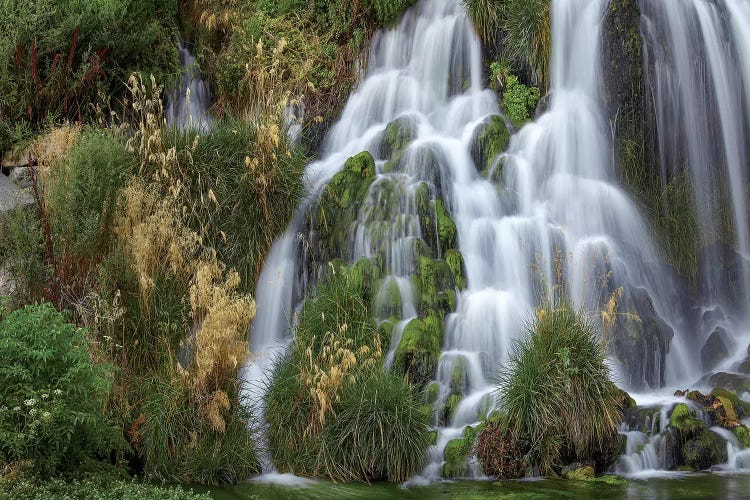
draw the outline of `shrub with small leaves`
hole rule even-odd
[[[124,450],[126,446],[122,435],[107,419],[104,413],[105,402],[111,389],[110,373],[113,367],[93,363],[87,351],[88,342],[84,331],[67,322],[65,316],[48,304],[37,306],[29,306],[0,317],[0,462],[30,461],[34,469],[45,472],[75,468],[89,459],[108,456],[112,450]]]

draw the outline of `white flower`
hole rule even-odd
[[[29,413],[32,418],[37,412],[38,411],[34,408],[32,408]]]
[[[45,393],[44,392],[41,396],[42,399],[47,399],[49,396],[49,394]]]
[[[13,408],[13,411],[20,411],[21,409],[21,408],[17,406]]]
[[[32,398],[33,399],[25,400],[24,404],[27,406],[33,406],[36,404],[36,400]]]
[[[42,417],[45,421],[50,419],[51,417],[51,413],[47,411],[45,411],[42,415]]]
[[[53,392],[54,395],[58,396],[62,395],[62,391],[59,389],[55,389]]]

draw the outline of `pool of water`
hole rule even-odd
[[[591,481],[533,480],[494,482],[441,482],[407,488],[397,485],[375,484],[371,485],[353,484],[336,484],[320,481],[310,482],[303,486],[251,483],[225,488],[210,488],[210,494],[218,500],[243,499],[295,500],[302,499],[332,499],[336,500],[395,499],[465,499],[474,500],[497,499],[587,498],[626,499],[694,499],[725,498],[750,498],[750,475],[741,475],[698,473],[694,474],[676,474],[664,477],[653,477],[645,479],[624,479],[608,476]],[[208,490],[194,488],[195,492]]]

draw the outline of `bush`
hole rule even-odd
[[[163,75],[178,73],[176,41],[177,0],[102,0],[91,2],[76,0],[39,0],[32,2],[19,2],[12,0],[0,0],[0,28],[3,32],[0,45],[0,123],[19,125],[29,123],[33,129],[39,126],[48,118],[78,120],[91,115],[91,104],[96,103],[99,91],[118,94],[124,88],[122,84],[133,69],[155,74],[163,80]],[[3,134],[0,130],[0,150],[8,147],[1,142]]]
[[[523,458],[523,450],[520,442],[503,424],[500,418],[494,418],[484,424],[478,434],[476,445],[476,454],[484,474],[502,480],[522,478],[526,472],[526,465]]]
[[[401,377],[383,371],[381,342],[370,313],[362,280],[357,278],[355,269],[340,268],[309,298],[303,310],[298,328],[296,345],[285,359],[277,363],[266,399],[269,440],[275,464],[283,471],[291,471],[300,475],[325,478],[337,481],[368,481],[383,480],[400,482],[418,472],[424,463],[429,442],[429,412],[422,407],[421,398]]]
[[[598,341],[594,327],[579,313],[574,312],[569,305],[550,305],[537,311],[537,319],[523,339],[514,343],[508,363],[500,378],[499,387],[504,424],[525,447],[527,463],[539,466],[541,474],[553,474],[563,460],[583,462],[592,458],[595,452],[604,449],[615,435],[622,416],[617,387],[610,381],[610,370],[607,364],[605,347]]]
[[[210,500],[210,494],[196,494],[178,487],[159,486],[103,476],[92,476],[86,478],[74,480],[55,479],[44,481],[25,479],[12,481],[0,479],[0,498],[12,498],[18,500],[47,500],[52,499],[81,500],[176,500]]]
[[[0,458],[5,462],[30,461],[35,469],[44,472],[73,469],[89,459],[109,456],[111,450],[124,450],[126,446],[121,432],[110,423],[104,414],[104,407],[112,387],[111,378],[112,366],[94,364],[87,351],[88,342],[84,331],[66,322],[65,318],[50,305],[30,306],[10,313],[0,318]]]
[[[84,131],[65,157],[54,166],[48,184],[47,204],[56,251],[64,260],[71,259],[77,262],[83,259],[91,260],[106,249],[112,238],[112,228],[119,194],[135,166],[135,159],[127,150],[124,142],[111,131],[92,129]]]
[[[43,242],[43,236],[40,221],[36,210],[17,207],[0,220],[0,269],[4,269],[11,282],[12,292],[17,303],[23,304],[31,302],[42,295],[41,288],[49,276],[49,269],[44,259]]]
[[[540,97],[539,89],[535,87],[528,87],[520,82],[516,76],[512,75],[508,75],[505,80],[505,90],[503,94],[502,107],[507,115],[515,125],[520,126],[526,123],[533,115]]]

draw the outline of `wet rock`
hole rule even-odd
[[[452,249],[445,253],[444,257],[453,275],[457,287],[462,290],[466,287],[465,272],[465,266],[462,254],[458,250]]]
[[[741,394],[744,392],[750,392],[750,376],[741,374],[734,374],[723,372],[720,372],[708,375],[699,381],[699,385],[705,385],[716,388],[723,388],[728,390],[737,394]]]
[[[386,167],[387,171],[393,168],[399,161],[403,153],[408,146],[416,137],[416,132],[417,120],[415,116],[407,115],[398,118],[387,125],[382,137],[379,150],[379,157],[391,165],[391,167]]]
[[[412,383],[419,387],[423,387],[432,379],[436,369],[442,343],[442,332],[436,329],[433,322],[426,322],[416,317],[406,325],[400,342],[395,352],[394,363],[395,368],[405,374]]]
[[[562,468],[561,476],[566,479],[573,480],[589,480],[595,478],[595,470],[593,464],[587,464],[576,462],[575,463],[567,465]]]
[[[654,388],[663,386],[665,382],[666,355],[669,351],[674,332],[656,313],[651,298],[645,289],[624,285],[619,310],[630,314],[618,317],[613,326],[610,335],[610,347],[624,366],[626,373],[632,374],[633,378],[629,381],[630,386],[637,388],[649,387]]]
[[[703,433],[707,429],[705,423],[701,420],[695,417],[694,412],[690,409],[688,405],[684,403],[680,403],[674,407],[669,417],[669,422],[670,426],[677,430],[684,440],[691,439]]]
[[[698,268],[708,273],[707,278],[700,281],[700,290],[701,296],[706,297],[712,301],[728,305],[730,313],[735,312],[743,312],[742,308],[745,302],[743,282],[747,263],[732,247],[722,242],[715,242],[700,249],[698,255]]]
[[[444,454],[443,477],[447,479],[464,478],[471,476],[470,458],[472,454],[477,434],[477,430],[471,427],[466,427],[461,438],[454,439],[448,442],[445,448]]]
[[[715,464],[727,462],[727,452],[726,443],[720,436],[713,432],[707,430],[696,437],[686,441],[682,448],[682,464],[687,467],[695,471],[706,470]]]
[[[476,127],[471,143],[470,149],[471,155],[478,172],[483,175],[488,176],[498,160],[498,156],[506,150],[509,142],[510,134],[507,126],[503,118],[498,115],[493,115],[484,120],[481,124]],[[500,163],[498,171],[492,173],[493,178],[500,179],[502,172],[502,166]]]
[[[8,213],[18,207],[23,209],[31,207],[35,202],[32,195],[16,186],[9,178],[0,173],[0,222],[2,222]]]
[[[728,357],[733,347],[733,343],[731,339],[724,328],[720,327],[716,327],[705,343],[701,351],[701,358],[702,366],[704,371],[710,371]]]

